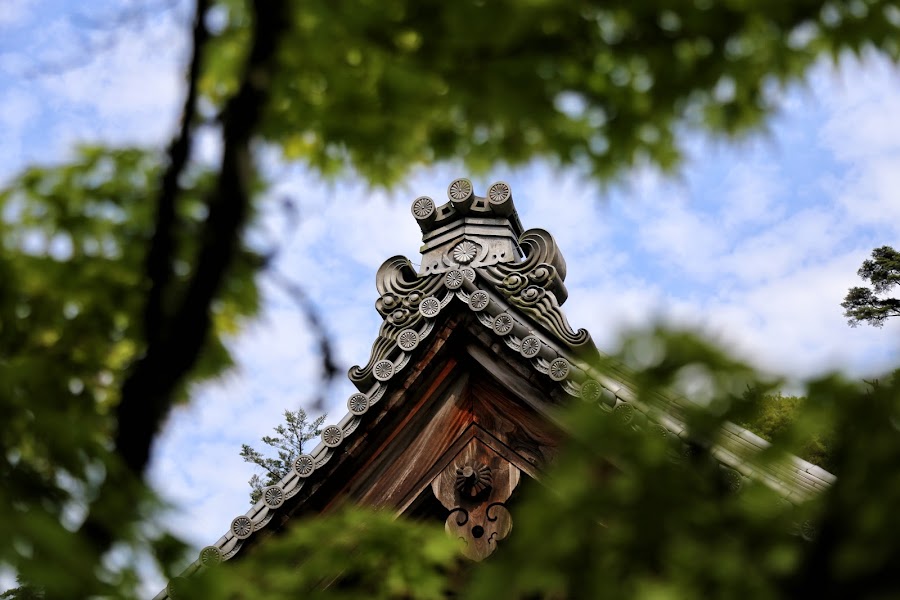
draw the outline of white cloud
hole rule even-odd
[[[900,113],[900,82],[896,75],[896,67],[886,59],[867,55],[863,63],[849,57],[843,60],[840,74],[831,74],[831,78],[843,82],[839,92],[826,95],[824,103],[827,110],[827,118],[820,136],[820,144],[831,152],[837,160],[846,165],[843,175],[830,177],[832,188],[845,208],[847,217],[861,224],[875,226],[881,229],[893,239],[900,235],[900,153],[900,120],[894,117]],[[819,75],[819,87],[825,86],[826,75]]]
[[[32,14],[33,3],[29,0],[5,0],[0,6],[0,31],[21,25],[31,18]]]
[[[769,163],[754,163],[748,164],[740,163],[731,169],[723,183],[721,214],[721,223],[728,230],[776,222],[784,215],[785,209],[779,198],[784,189],[783,174],[777,165]]]
[[[11,81],[26,70],[30,61],[27,55],[20,51],[11,51],[6,51],[0,52],[0,72]]]
[[[645,280],[625,276],[621,276],[604,281],[599,281],[594,285],[570,286],[570,300],[563,306],[570,323],[574,329],[585,328],[590,332],[594,342],[600,350],[609,353],[617,351],[621,336],[628,331],[648,327],[656,320],[664,304],[660,288]]]
[[[55,124],[56,132],[51,138],[58,141],[52,153],[58,153],[76,141],[100,141],[117,144],[136,143],[160,143],[168,139],[175,130],[182,88],[185,57],[184,34],[174,22],[175,14],[170,14],[167,19],[146,22],[138,35],[127,29],[106,41],[110,47],[101,44],[98,51],[94,37],[78,32],[69,20],[60,17],[38,36],[45,40],[35,46],[55,49],[59,56],[45,54],[50,50],[35,53],[31,64],[40,70],[44,64],[52,68],[35,79],[45,98],[44,111],[48,121]]]
[[[727,251],[729,243],[722,223],[718,222],[717,216],[702,212],[674,194],[674,190],[665,190],[668,194],[654,198],[641,205],[641,211],[632,213],[632,225],[641,247],[657,257],[667,268],[682,272],[699,281],[709,281],[715,274],[715,264],[718,257]]]
[[[11,87],[0,93],[0,127],[3,131],[4,141],[0,146],[0,184],[12,170],[12,165],[17,165],[27,151],[25,136],[27,130],[33,123],[39,112],[39,106],[37,100],[31,93],[15,87]]]
[[[789,275],[809,263],[815,264],[828,254],[849,232],[842,231],[835,211],[824,208],[811,208],[798,211],[776,224],[756,234],[749,235],[736,242],[732,251],[717,261],[715,268],[720,275],[730,275],[746,285]]]
[[[826,147],[841,161],[848,162],[871,158],[881,158],[885,152],[900,152],[900,121],[894,116],[900,113],[900,80],[897,76],[896,67],[889,59],[867,54],[862,62],[849,56],[843,57],[840,71],[824,65],[816,74],[814,88],[822,103],[826,107],[828,116],[821,130],[821,143]]]
[[[713,299],[704,312],[709,323],[735,344],[734,348],[750,360],[773,372],[797,378],[811,376],[836,368],[867,374],[886,368],[890,361],[887,357],[871,350],[882,340],[898,339],[890,335],[890,328],[884,331],[852,329],[848,327],[839,304],[853,280],[858,264],[858,251],[831,257],[819,263],[801,266],[774,279]],[[895,361],[900,348],[894,344],[893,352]]]
[[[10,88],[0,94],[0,123],[4,127],[6,136],[12,133],[15,138],[23,128],[32,122],[39,112],[36,98],[31,94],[20,89]]]
[[[611,208],[607,201],[601,197],[597,183],[573,172],[550,169],[546,165],[535,164],[529,168],[514,172],[510,183],[520,216],[526,229],[534,227],[545,229],[554,236],[568,262],[587,253],[593,253],[607,245],[611,230],[609,215]],[[486,185],[479,193],[484,194],[488,190]]]
[[[875,226],[886,230],[893,239],[900,235],[900,151],[892,155],[888,154],[879,158],[870,158],[857,164],[841,179],[835,182],[839,200],[845,209],[847,218],[862,224]]]

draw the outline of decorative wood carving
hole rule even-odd
[[[520,470],[478,439],[473,439],[432,482],[432,490],[440,502],[451,511],[445,522],[446,531],[464,542],[463,554],[472,560],[481,561],[495,551],[498,541],[506,537],[512,528],[512,518],[505,504],[520,480]]]

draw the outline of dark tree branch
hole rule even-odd
[[[302,288],[275,270],[269,270],[268,274],[276,284],[280,286],[291,298],[303,312],[315,335],[321,358],[321,379],[320,388],[313,403],[316,410],[323,410],[325,393],[329,384],[338,374],[338,368],[334,356],[334,352],[327,332],[316,307]]]
[[[179,181],[189,158],[193,140],[193,131],[196,113],[197,91],[203,49],[209,38],[209,33],[204,24],[204,18],[209,6],[209,0],[198,0],[193,27],[193,52],[188,71],[188,86],[181,117],[180,130],[168,148],[169,161],[162,177],[157,204],[154,232],[147,258],[146,271],[151,285],[144,313],[144,333],[148,346],[158,343],[163,335],[164,310],[164,298],[172,276],[172,266],[177,250],[175,245],[176,213],[176,203],[179,190]]]
[[[134,365],[122,388],[121,400],[116,412],[118,427],[114,439],[115,451],[127,473],[128,481],[140,481],[148,462],[152,441],[171,406],[173,395],[195,363],[207,339],[210,327],[210,307],[240,246],[240,234],[248,212],[253,173],[253,161],[250,146],[268,96],[268,83],[273,73],[277,47],[288,22],[284,0],[258,0],[254,3],[255,17],[252,29],[252,46],[238,92],[226,104],[222,118],[223,153],[217,180],[208,202],[209,212],[202,232],[195,266],[184,297],[169,319],[164,313],[158,331],[149,334],[146,352]],[[110,473],[82,528],[102,553],[116,536],[104,513],[110,506],[137,500],[123,495],[137,492]],[[173,257],[161,255],[160,261],[171,262]],[[198,9],[198,20],[204,18]],[[195,48],[195,54],[200,54],[201,48]]]
[[[325,395],[329,385],[337,375],[339,370],[329,336],[319,315],[318,308],[301,286],[291,280],[273,267],[282,251],[294,235],[300,222],[298,207],[291,198],[286,197],[280,202],[285,223],[281,241],[265,254],[268,274],[271,278],[294,302],[300,309],[314,333],[321,358],[321,375],[319,387],[313,402],[313,407],[317,410],[323,410]]]
[[[117,412],[119,426],[115,440],[117,452],[132,473],[142,475],[147,463],[152,439],[171,404],[172,394],[195,363],[208,336],[210,324],[210,307],[240,246],[240,234],[248,212],[254,165],[249,144],[260,121],[268,93],[267,86],[272,74],[278,41],[287,22],[284,2],[259,0],[253,3],[256,11],[253,32],[253,44],[239,90],[227,103],[222,118],[223,155],[213,195],[208,199],[209,211],[203,232],[195,268],[184,298],[161,338],[150,344],[123,386],[122,399]]]

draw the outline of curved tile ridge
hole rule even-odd
[[[296,458],[289,473],[276,484],[265,488],[261,498],[245,513],[234,518],[228,530],[215,543],[201,549],[198,558],[178,577],[172,579],[164,590],[155,596],[154,600],[174,599],[178,597],[178,588],[183,579],[202,569],[209,568],[234,557],[240,550],[246,540],[268,525],[286,500],[296,495],[316,472],[320,469],[339,451],[339,447],[350,437],[359,426],[362,416],[383,397],[387,389],[387,381],[408,362],[408,358],[397,362],[396,370],[383,381],[377,381],[366,393],[356,392],[347,399],[348,413],[337,423],[323,428],[320,441],[313,450]]]
[[[558,340],[536,331],[521,310],[490,285],[478,286],[479,279],[461,287],[455,295],[477,313],[477,319],[494,334],[502,338],[506,345],[528,360],[533,368],[557,383],[562,391],[614,413],[619,421],[637,428],[650,428],[680,444],[680,452],[689,453],[693,447],[684,423],[677,414],[679,405],[690,401],[675,397],[661,397],[666,406],[677,410],[668,412],[639,401],[626,382],[618,381],[592,367]],[[738,476],[750,478],[761,482],[778,492],[789,501],[798,503],[825,489],[837,479],[833,474],[796,456],[791,456],[782,462],[762,467],[753,463],[753,455],[770,446],[768,442],[746,429],[727,421],[721,429],[719,437],[712,444],[711,453],[727,471],[731,487],[740,487]]]
[[[375,306],[384,319],[365,366],[353,366],[348,376],[360,390],[368,389],[379,376],[375,366],[394,360],[417,335],[422,337],[422,324],[437,314],[451,300],[453,292],[460,289],[464,281],[474,282],[476,274],[497,291],[509,302],[574,351],[597,353],[589,334],[585,329],[574,330],[568,322],[561,308],[568,294],[564,284],[566,265],[563,257],[551,234],[543,229],[531,229],[521,235],[518,242],[525,256],[521,262],[495,264],[476,267],[462,266],[438,273],[417,275],[408,259],[402,256],[394,256],[383,263],[376,274],[376,285],[380,295]]]
[[[357,428],[364,414],[384,396],[391,379],[408,364],[413,353],[434,329],[434,320],[451,300],[464,281],[470,283],[475,277],[474,270],[454,271],[460,279],[448,275],[419,277],[411,269],[409,261],[403,257],[392,257],[378,271],[377,286],[381,295],[375,306],[385,318],[366,368],[353,367],[349,375],[360,391],[351,395],[347,401],[348,413],[337,423],[323,428],[320,442],[311,452],[300,456],[295,460],[291,471],[276,484],[265,489],[261,499],[245,513],[234,518],[228,531],[213,544],[202,549],[198,558],[184,571],[186,575],[233,558],[252,535],[266,526],[286,500],[296,495],[316,472],[328,462]],[[175,577],[155,599],[175,598],[180,579]]]
[[[529,319],[532,315],[516,305],[479,269],[453,270],[441,276],[422,277],[419,284],[409,279],[408,260],[394,256],[379,269],[379,312],[385,316],[384,295],[395,294],[398,307],[414,293],[430,293],[418,300],[416,320],[392,322],[386,317],[367,367],[351,369],[351,380],[355,373],[369,373],[353,380],[360,390],[347,399],[348,412],[338,423],[324,427],[320,442],[312,451],[296,458],[291,471],[276,484],[265,489],[261,499],[245,513],[234,518],[228,531],[213,544],[202,549],[197,559],[154,599],[177,598],[177,589],[184,577],[232,558],[240,551],[244,542],[267,525],[286,500],[294,496],[340,450],[340,446],[354,433],[366,412],[384,396],[392,378],[408,364],[415,351],[434,329],[434,321],[445,307],[455,299],[467,307],[481,324],[527,361],[533,369],[554,381],[565,394],[595,404],[612,415],[623,425],[654,431],[673,440],[682,455],[688,455],[693,449],[684,424],[676,415],[652,408],[639,401],[626,382],[618,381],[575,356],[567,343],[537,328]],[[795,504],[828,487],[836,479],[832,474],[795,456],[785,465],[764,469],[753,464],[752,455],[769,446],[767,442],[733,423],[726,423],[710,452],[722,465],[723,475],[732,489],[740,489],[744,478],[761,481]],[[663,398],[675,409],[683,399]]]
[[[554,294],[561,306],[569,296],[564,284],[567,272],[565,260],[552,235],[544,229],[533,228],[524,232],[519,238],[518,242],[523,255],[523,261],[486,266],[482,270],[486,279],[501,289],[519,289],[530,282],[540,286]]]
[[[404,355],[412,351],[431,330],[431,320],[452,298],[451,289],[445,281],[448,277],[443,274],[417,275],[408,259],[401,256],[394,256],[383,263],[376,273],[376,284],[379,294],[375,308],[384,319],[372,348],[368,362],[365,366],[353,366],[347,375],[360,391],[368,389],[377,381],[382,381],[387,372],[395,368]],[[456,271],[460,278],[467,277],[474,278],[474,270],[467,268],[464,272]]]
[[[566,272],[566,265],[563,257],[551,234],[543,229],[529,229],[518,240],[524,254],[522,262],[491,265],[478,269],[479,276],[505,296],[506,300],[526,314],[574,351],[596,351],[589,334],[585,329],[574,330],[568,322],[560,307],[569,295],[564,283]]]
[[[245,513],[234,518],[227,532],[213,544],[202,549],[198,558],[187,570],[186,575],[233,558],[252,535],[266,526],[285,501],[297,494],[316,472],[326,464],[358,426],[364,414],[383,397],[392,378],[408,364],[413,353],[433,330],[435,320],[446,306],[456,298],[478,313],[480,319],[490,319],[489,324],[495,334],[515,340],[526,331],[521,318],[508,309],[505,301],[487,284],[484,291],[475,287],[476,274],[474,269],[453,270],[442,275],[418,277],[411,270],[408,260],[402,257],[394,257],[384,263],[378,273],[377,284],[381,295],[375,306],[385,318],[367,367],[351,369],[350,376],[360,391],[351,395],[347,400],[348,412],[337,424],[324,427],[320,442],[312,451],[297,458],[291,471],[275,485],[266,488],[260,500]],[[537,367],[562,383],[571,392],[576,389],[571,382],[583,378],[577,375],[578,369],[551,351],[534,354]],[[162,592],[157,598],[173,597],[171,590]],[[179,585],[177,577],[169,585],[174,590]],[[398,311],[403,311],[403,315],[393,315]]]

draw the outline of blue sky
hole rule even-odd
[[[675,177],[665,178],[646,170],[630,174],[627,184],[605,192],[576,173],[539,162],[514,170],[499,165],[487,178],[473,178],[480,194],[496,179],[510,183],[524,227],[544,227],[554,235],[568,263],[569,301],[564,305],[572,325],[589,329],[601,350],[614,351],[623,332],[659,321],[700,329],[763,369],[799,381],[835,368],[861,378],[900,363],[900,321],[880,329],[847,327],[839,304],[848,287],[860,284],[855,272],[874,246],[900,244],[900,70],[881,58],[868,55],[817,65],[804,84],[783,92],[780,111],[764,131],[738,143],[711,140],[697,134],[687,139],[691,158]],[[149,12],[139,26],[124,30],[87,25],[87,10],[102,22],[117,3],[97,3],[81,9],[67,2],[4,0],[0,5],[0,182],[31,161],[63,161],[75,142],[164,144],[175,129],[181,88],[187,14],[180,2],[173,11]],[[316,357],[305,320],[289,299],[264,277],[265,309],[232,343],[239,366],[216,383],[197,389],[191,405],[177,408],[157,443],[150,479],[173,504],[169,526],[198,547],[212,543],[226,530],[231,519],[247,510],[247,480],[254,471],[237,457],[241,442],[254,443],[273,428],[285,408],[308,406],[317,382]],[[397,190],[374,192],[356,179],[325,183],[299,166],[266,161],[277,197],[288,195],[298,203],[302,221],[293,236],[283,241],[279,214],[265,214],[264,224],[283,245],[278,270],[303,284],[319,307],[343,367],[365,363],[380,322],[375,309],[374,273],[384,259],[400,253],[418,263],[419,232],[408,208],[415,196],[428,195],[443,203],[448,182],[467,173],[453,164],[415,171]],[[339,421],[352,386],[342,377],[328,393],[329,423]],[[215,140],[203,136],[200,154],[208,159],[217,155]]]

